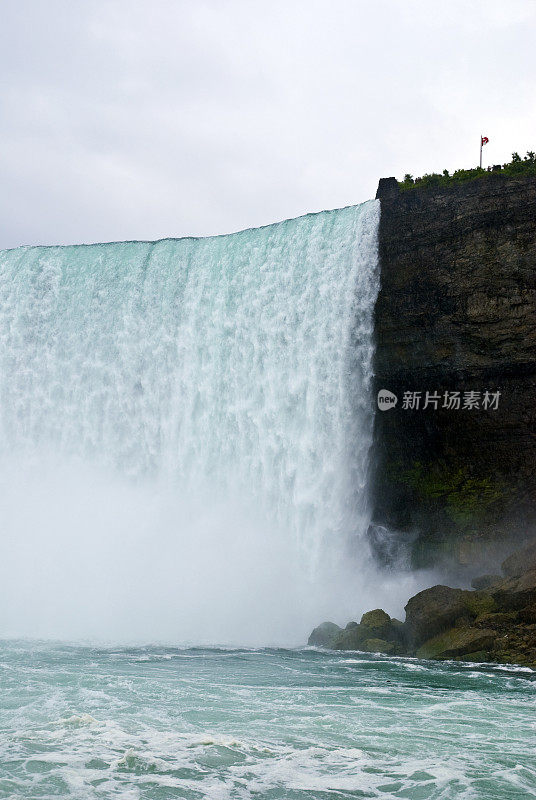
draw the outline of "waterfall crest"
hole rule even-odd
[[[172,628],[162,627],[161,636],[195,637],[195,626],[181,625],[180,614],[195,605],[184,586],[219,583],[221,596],[231,596],[235,615],[259,585],[263,600],[281,584],[303,585],[296,605],[307,604],[307,580],[317,584],[366,524],[366,462],[371,439],[372,312],[378,288],[377,259],[378,200],[359,205],[219,237],[60,247],[32,247],[0,252],[0,452],[3,489],[11,498],[1,512],[7,527],[6,580],[13,584],[13,569],[31,573],[50,616],[62,605],[60,593],[50,601],[39,577],[44,557],[54,575],[56,568],[34,528],[42,527],[44,538],[56,536],[65,512],[68,528],[53,553],[71,552],[63,571],[100,577],[116,605],[131,606],[136,593],[112,586],[120,577],[102,564],[123,559],[123,571],[142,583],[142,563],[157,586],[164,583],[166,608],[178,607]],[[23,496],[36,512],[23,523],[19,513]],[[249,574],[244,589],[230,561]],[[43,622],[21,632],[48,633]],[[17,589],[22,604],[26,603],[22,578]],[[262,600],[251,608],[261,614]]]

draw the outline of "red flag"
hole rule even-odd
[[[485,136],[482,136],[481,139],[481,145],[484,145],[488,143],[489,142],[489,138]]]

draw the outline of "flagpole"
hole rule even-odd
[[[480,156],[479,167],[482,168],[482,135],[480,135]]]

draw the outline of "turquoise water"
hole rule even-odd
[[[466,798],[486,800],[535,797],[536,788],[536,759],[535,672],[519,667],[428,662],[363,654],[274,649],[252,650],[148,648],[103,648],[6,641],[0,645],[1,706],[0,717],[0,798],[108,798],[166,800],[173,798],[231,800],[339,800],[343,798]]]

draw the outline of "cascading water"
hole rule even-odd
[[[323,615],[356,608],[355,567],[350,581],[340,576],[350,539],[360,535],[367,523],[365,478],[372,423],[371,397],[372,312],[377,290],[378,201],[225,236],[83,246],[21,248],[0,253],[0,439],[2,494],[0,521],[4,538],[1,573],[4,633],[137,637],[209,641],[298,639]]]

